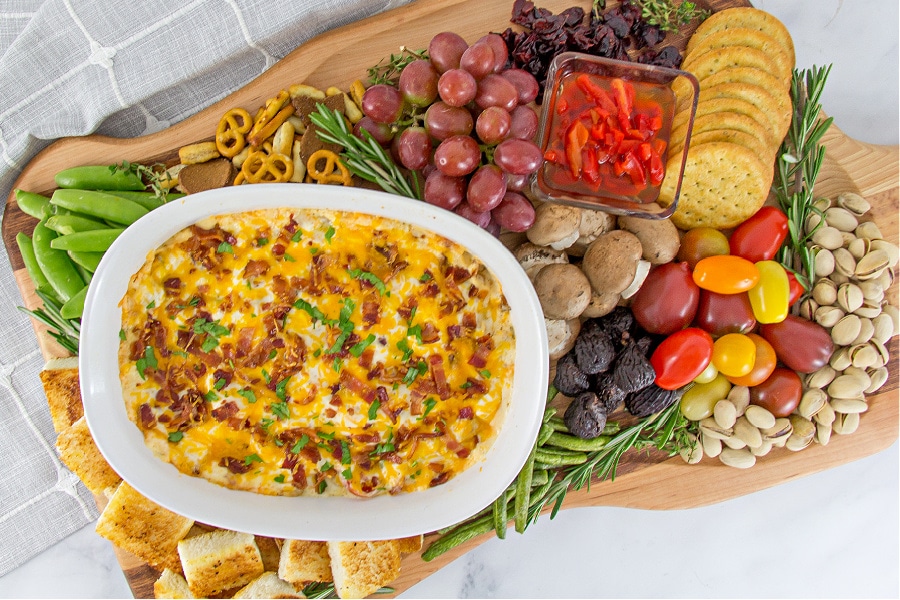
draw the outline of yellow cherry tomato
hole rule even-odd
[[[790,283],[786,271],[782,265],[775,261],[768,260],[755,263],[760,276],[757,284],[747,292],[754,315],[758,323],[765,324],[778,323],[784,320],[789,311]]]
[[[710,362],[701,374],[694,378],[694,383],[704,384],[713,381],[718,374],[718,371],[714,364],[710,360]]]
[[[717,255],[704,258],[695,265],[692,275],[695,283],[703,289],[722,294],[736,294],[750,290],[757,284],[760,278],[760,274],[755,264],[741,257],[734,255]]]
[[[683,394],[680,403],[680,410],[685,417],[692,421],[698,421],[712,415],[715,404],[726,397],[733,386],[722,374],[718,374],[710,383],[695,384]]]
[[[755,386],[767,380],[777,366],[777,355],[772,345],[760,335],[751,333],[746,335],[754,342],[756,349],[756,356],[753,367],[750,372],[743,376],[737,377],[727,377],[732,384],[749,387]]]
[[[746,375],[752,370],[756,357],[756,345],[747,335],[739,333],[729,333],[718,338],[714,343],[711,361],[722,375],[729,377],[738,377]]]

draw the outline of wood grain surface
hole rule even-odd
[[[219,118],[226,110],[238,106],[253,110],[284,87],[302,82],[322,88],[336,86],[345,89],[355,80],[365,78],[367,67],[405,45],[412,48],[425,47],[432,36],[443,29],[457,32],[471,42],[490,31],[503,31],[508,25],[512,0],[422,0],[375,17],[326,33],[300,47],[248,85],[183,122],[155,134],[130,140],[96,136],[58,140],[42,152],[26,166],[14,187],[47,194],[54,189],[53,174],[64,168],[85,164],[111,164],[124,161],[175,164],[178,146],[212,138]],[[594,482],[590,488],[570,492],[563,507],[616,506],[660,510],[688,508],[716,503],[786,482],[879,452],[898,439],[897,338],[891,342],[890,379],[879,394],[870,398],[870,410],[863,415],[858,432],[851,436],[834,436],[827,446],[816,445],[796,453],[777,448],[747,471],[729,468],[711,459],[690,467],[680,459],[641,453],[625,454],[615,481]],[[873,216],[887,239],[898,244],[898,147],[865,144],[849,138],[834,125],[825,136],[827,158],[815,190],[819,196],[833,196],[843,191],[858,191],[873,204]],[[36,220],[21,212],[10,194],[3,217],[2,236],[26,307],[40,306],[14,241],[19,231],[31,232]],[[427,563],[416,554],[403,559],[401,577],[392,584],[398,594],[489,538],[490,534],[479,537]],[[117,557],[137,598],[153,597],[153,583],[159,574],[129,553],[117,549]],[[35,324],[35,331],[45,357],[63,355],[63,351]],[[717,0],[707,3],[713,9],[750,5],[745,0]],[[570,0],[550,0],[536,3],[557,12],[575,3]],[[666,41],[682,46],[691,29]],[[892,289],[892,302],[897,303],[896,284]]]

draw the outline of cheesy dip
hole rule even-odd
[[[421,490],[444,483],[483,456],[504,413],[513,382],[514,338],[508,307],[497,279],[482,263],[460,245],[424,229],[384,217],[320,209],[270,209],[213,217],[184,229],[148,255],[120,303],[123,325],[119,350],[120,375],[128,413],[155,454],[184,472],[230,488],[274,495],[324,494],[369,496]]]

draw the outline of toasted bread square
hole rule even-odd
[[[190,599],[194,598],[183,576],[169,569],[165,568],[158,580],[154,582],[154,597],[157,599]]]
[[[302,593],[297,591],[293,585],[279,578],[275,572],[267,571],[242,588],[232,598],[255,599],[287,599],[302,598],[306,597]]]
[[[267,537],[258,535],[254,537],[261,555],[265,571],[272,571],[277,573],[279,567],[281,551],[283,540],[277,538]]]
[[[339,542],[328,542],[328,548],[331,561],[335,590],[340,598],[365,598],[398,577],[400,570],[400,553],[398,540],[387,540],[385,541]]]
[[[111,468],[97,447],[92,437],[84,417],[81,417],[73,424],[63,430],[56,439],[56,446],[61,460],[72,472],[76,474],[90,491],[95,494],[102,494],[108,488],[117,486],[121,480],[120,476]]]
[[[95,531],[117,546],[134,554],[158,570],[168,568],[176,572],[181,572],[181,565],[177,549],[178,543],[187,533],[193,524],[193,520],[181,516],[160,506],[139,493],[123,480],[98,519]]]
[[[424,534],[419,534],[421,535],[397,539],[400,553],[403,554],[409,554],[417,552],[422,549],[424,541]]]
[[[262,558],[253,534],[232,531],[222,529],[180,540],[177,545],[182,568],[191,591],[197,597],[206,597],[234,588],[245,586],[264,572]]]
[[[278,570],[279,578],[294,584],[301,584],[311,582],[332,582],[331,566],[327,543],[318,541],[292,540],[283,540]]]
[[[39,374],[47,399],[53,425],[56,432],[60,433],[84,415],[79,380],[78,357],[66,357],[49,359]]]

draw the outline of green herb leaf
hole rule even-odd
[[[174,432],[169,432],[168,436],[168,441],[173,443],[177,443],[183,439],[184,435],[182,431],[172,431]]]

